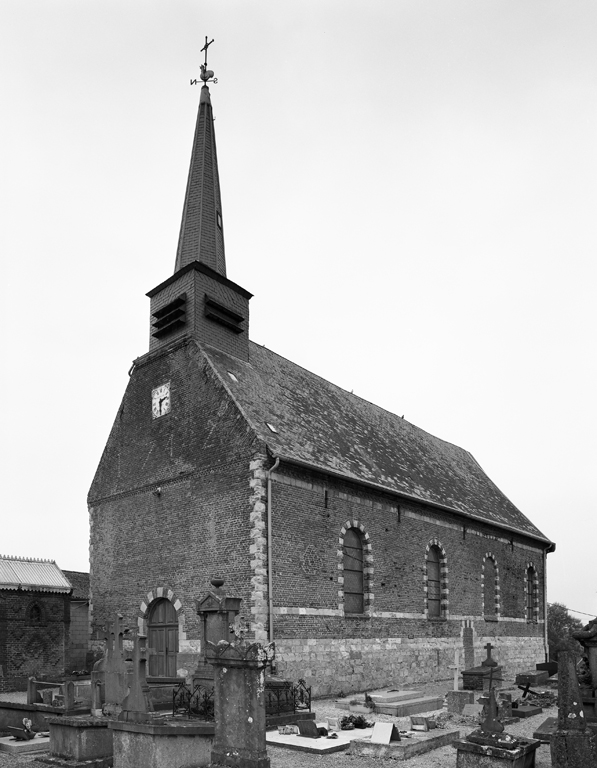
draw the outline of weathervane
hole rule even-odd
[[[205,56],[204,63],[200,65],[201,72],[200,79],[205,85],[209,82],[213,82],[214,84],[218,82],[217,78],[213,78],[214,72],[207,69],[207,61],[208,49],[210,45],[214,42],[214,39],[208,42],[208,39],[206,35],[205,40],[205,44],[201,51],[201,52],[205,51]],[[189,84],[193,85],[198,84],[199,81],[196,79],[192,79]]]

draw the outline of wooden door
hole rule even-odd
[[[178,648],[178,624],[176,612],[169,600],[164,599],[156,602],[151,610],[148,625],[148,645],[151,650],[149,657],[149,669],[148,673],[150,677],[176,677],[176,660]]]

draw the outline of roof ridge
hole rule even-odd
[[[9,560],[22,562],[51,563],[57,565],[56,561],[48,559],[38,558],[20,556],[16,556],[4,555],[0,554],[0,560]]]

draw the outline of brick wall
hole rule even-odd
[[[68,595],[39,592],[26,592],[5,590],[0,592],[0,689],[4,691],[11,690],[26,690],[28,677],[32,676],[61,678],[65,671],[65,658],[69,621]]]
[[[526,621],[526,575],[529,562],[536,568],[539,594],[544,594],[543,553],[532,541],[417,504],[399,504],[393,499],[305,472],[286,470],[274,473],[272,500],[273,515],[274,625],[280,675],[305,677],[319,694],[361,689],[393,682],[412,682],[449,677],[455,648],[463,648],[462,631],[465,625],[472,627],[478,662],[484,657],[483,646],[490,638],[508,675],[515,674],[544,659],[543,630],[543,600],[539,600],[537,621]],[[362,532],[364,541],[366,608],[363,617],[344,617],[341,541],[342,531],[354,526]],[[439,546],[445,557],[442,567],[442,619],[427,618],[426,552],[431,542]],[[484,601],[484,562],[489,555],[495,560],[497,577],[490,591],[497,607],[497,614],[486,619]]]
[[[393,682],[450,678],[455,648],[464,648],[464,627],[474,635],[467,656],[482,658],[482,648],[489,638],[496,646],[496,657],[510,675],[543,659],[543,552],[532,540],[417,503],[400,503],[396,498],[284,465],[273,474],[272,511],[274,632],[280,673],[295,679],[304,676],[318,694],[361,689]],[[90,492],[92,622],[97,640],[100,628],[116,610],[124,614],[126,625],[143,627],[152,600],[163,595],[174,602],[179,622],[179,675],[191,675],[198,659],[199,627],[194,603],[208,589],[211,576],[224,575],[228,589],[243,598],[243,611],[259,640],[267,637],[267,469],[272,463],[194,342],[182,339],[137,361]],[[357,527],[364,541],[365,615],[344,616],[342,537],[349,527]],[[426,558],[432,545],[441,551],[441,618],[428,618]],[[167,381],[171,384],[171,412],[155,420],[151,413],[151,389]],[[540,600],[533,618],[526,615],[527,568],[533,565]],[[493,584],[486,584],[487,559],[495,563]]]
[[[231,402],[195,344],[181,344],[135,367],[90,493],[91,592],[93,637],[98,638],[102,626],[116,610],[123,614],[126,626],[138,626],[149,592],[177,595],[181,651],[178,668],[192,672],[197,655],[199,627],[195,603],[209,587],[212,576],[223,574],[227,588],[238,593],[249,616],[251,600],[251,513],[254,506],[250,464],[259,447],[236,407]],[[171,413],[157,419],[151,419],[151,389],[166,381],[171,381]]]

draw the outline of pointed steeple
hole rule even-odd
[[[222,211],[218,170],[214,125],[209,89],[206,83],[213,79],[213,72],[207,69],[207,37],[205,64],[201,66],[201,80],[205,83],[202,87],[185,198],[175,266],[175,272],[195,261],[201,262],[225,277],[226,273]]]
[[[202,87],[181,226],[174,274],[147,293],[151,300],[150,315],[150,352],[191,338],[245,361],[249,359],[249,301],[252,294],[227,278],[226,272],[219,179],[211,102],[208,83],[215,82],[212,71],[207,69],[207,49],[210,44],[207,38],[203,49],[206,53],[205,62],[201,67]]]

